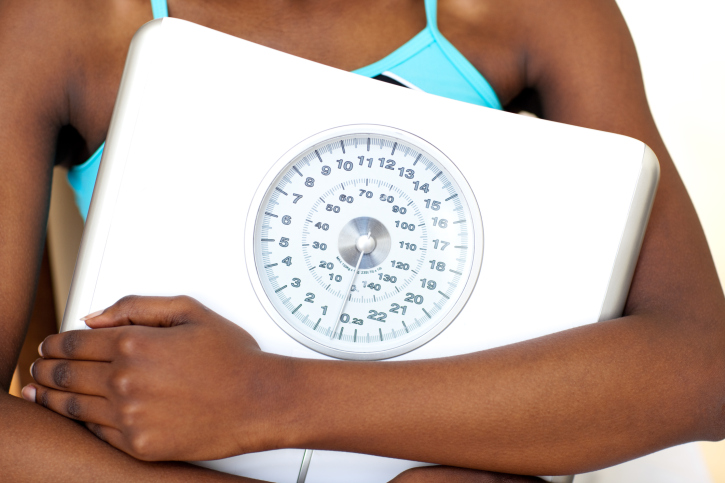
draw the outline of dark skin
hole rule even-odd
[[[662,170],[656,200],[623,317],[491,351],[434,361],[365,364],[333,361],[300,361],[262,353],[245,332],[188,299],[129,299],[88,323],[103,327],[77,337],[75,354],[56,351],[70,335],[53,336],[35,368],[37,399],[63,415],[85,420],[107,442],[143,460],[193,457],[195,428],[189,426],[174,445],[161,430],[164,411],[198,412],[199,388],[235,368],[235,382],[210,389],[213,396],[223,387],[245,411],[234,415],[235,435],[209,450],[220,456],[280,447],[316,448],[363,452],[472,468],[524,474],[568,474],[593,470],[689,440],[722,440],[725,432],[725,300],[695,210],[659,135],[647,105],[637,58],[629,33],[613,0],[440,0],[439,29],[489,81],[505,106],[527,88],[539,98],[542,118],[623,134],[645,141],[657,154]],[[7,389],[25,331],[42,250],[53,163],[71,166],[82,162],[104,141],[128,45],[135,30],[152,17],[147,0],[33,2],[4,0],[0,2],[0,208],[0,272],[5,277],[0,298],[0,383]],[[233,1],[170,0],[170,15],[349,71],[384,57],[424,28],[422,1]],[[17,468],[17,479],[43,480],[72,464],[94,471],[111,461],[122,471],[145,471],[150,480],[156,470],[111,449],[82,428],[44,409],[1,395],[3,467]],[[155,357],[154,349],[167,348],[170,361],[192,333],[206,340],[186,360],[199,376],[188,385],[180,384],[180,371],[161,368],[153,373],[133,368],[135,362]],[[398,477],[403,481],[422,481],[505,477],[448,468],[414,470]],[[91,362],[83,344],[102,334],[112,361]],[[355,402],[358,416],[354,421],[304,408],[345,406]],[[69,399],[82,396],[107,400],[106,409],[79,404],[69,414]],[[139,387],[169,387],[170,392],[154,399]],[[125,370],[114,386],[101,366]],[[207,397],[215,410],[229,411],[224,398]],[[65,371],[70,382],[57,385],[56,374]],[[346,382],[350,371],[356,372],[356,384]],[[39,441],[58,441],[51,451]],[[124,408],[138,416],[124,419]],[[408,411],[411,401],[425,401]],[[228,363],[242,357],[245,365]],[[12,433],[26,435],[19,443]]]

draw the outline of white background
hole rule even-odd
[[[617,0],[632,33],[640,58],[648,99],[658,127],[694,202],[707,236],[722,282],[725,272],[725,0],[692,0],[688,1],[660,0]]]

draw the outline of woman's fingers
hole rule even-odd
[[[43,358],[58,359],[70,359],[92,361],[111,361],[115,352],[118,331],[109,330],[100,331],[84,330],[76,330],[48,336],[38,348],[40,354]]]
[[[266,431],[268,414],[270,406],[278,403],[276,391],[258,390],[260,382],[266,381],[271,374],[288,375],[287,365],[281,358],[263,353],[252,337],[241,328],[188,297],[126,297],[91,320],[102,320],[106,327],[65,333],[48,337],[40,347],[42,358],[34,364],[32,372],[38,383],[32,385],[37,394],[26,387],[24,397],[44,405],[62,415],[99,425],[90,427],[109,443],[139,459],[148,460],[207,460],[257,449],[270,437]],[[246,438],[247,446],[241,447],[235,431],[229,431],[230,421],[246,432],[249,427],[266,429]],[[248,409],[251,416],[238,421],[240,405]],[[86,405],[89,397],[107,401],[105,410],[101,403]],[[245,372],[230,371],[229,367],[245,367]],[[223,386],[229,391],[218,391]]]
[[[59,390],[88,395],[106,396],[111,373],[111,364],[106,362],[64,360],[60,359],[38,359],[31,367],[31,374],[38,383],[46,387]]]
[[[170,327],[184,324],[197,319],[200,312],[210,312],[203,305],[194,299],[186,296],[163,297],[128,296],[121,299],[103,311],[91,314],[85,318],[86,324],[92,328],[99,328],[129,325],[141,325],[155,327]]]
[[[32,384],[23,389],[23,397],[26,398],[32,397],[32,389],[35,389],[35,400],[30,402],[35,402],[57,413],[66,417],[87,422],[108,426],[115,425],[113,418],[113,413],[110,409],[110,403],[103,397],[85,395],[65,392],[45,387],[39,384]]]

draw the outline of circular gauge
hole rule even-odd
[[[246,254],[252,284],[267,312],[286,333],[315,351],[342,359],[373,360],[397,356],[421,346],[443,331],[463,308],[475,284],[482,260],[483,238],[480,214],[471,189],[450,159],[426,141],[399,129],[375,125],[352,125],[321,132],[294,147],[273,166],[255,195],[247,223]]]

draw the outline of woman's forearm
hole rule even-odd
[[[676,320],[656,319],[645,316],[633,316],[584,327],[491,351],[446,359],[400,363],[365,363],[298,360],[290,403],[295,407],[285,445],[359,452],[520,474],[563,474],[578,473],[610,465],[670,446],[696,439],[718,439],[724,436],[722,404],[713,381],[723,381],[725,338],[722,326],[698,327],[699,333],[687,330]]]
[[[287,436],[289,445],[360,452],[512,473],[533,474],[572,474],[604,467],[673,445],[694,440],[718,440],[725,437],[725,301],[701,227],[686,192],[665,150],[658,149],[662,166],[662,178],[623,318],[589,325],[526,342],[461,357],[404,363],[363,363],[296,360],[291,390],[296,394],[288,420],[293,422]]]
[[[233,476],[182,463],[148,463],[137,460],[115,449],[97,438],[81,425],[38,406],[0,392],[0,466],[2,470],[2,480],[9,482],[31,482],[46,481],[79,483],[84,481],[93,482],[172,482],[249,482],[258,481]]]

